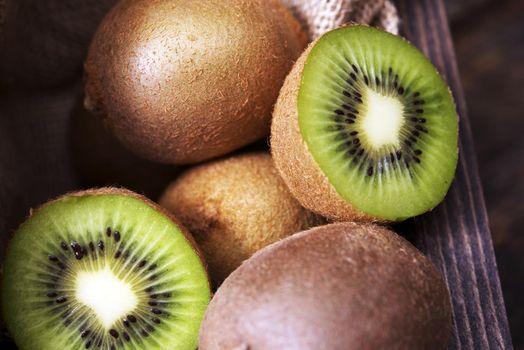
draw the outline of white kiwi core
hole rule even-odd
[[[92,272],[83,271],[78,273],[76,284],[76,296],[79,301],[91,308],[98,317],[103,326],[108,329],[118,320],[134,309],[138,303],[138,299],[128,283],[126,283],[117,278],[110,269],[106,268]]]
[[[366,88],[362,113],[362,122],[361,126],[366,136],[369,146],[377,150],[390,145],[398,148],[400,141],[400,131],[404,123],[404,108],[402,103],[397,98],[381,94],[369,88]]]

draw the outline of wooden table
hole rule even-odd
[[[398,226],[398,231],[407,234],[414,244],[427,254],[445,275],[452,298],[454,321],[454,330],[448,349],[513,349],[498,274],[474,149],[471,132],[444,6],[442,0],[398,0],[397,4],[402,18],[402,34],[421,49],[433,62],[451,87],[454,95],[460,117],[460,156],[456,178],[443,204],[430,213]]]

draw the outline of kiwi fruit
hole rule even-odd
[[[108,131],[100,117],[85,109],[83,105],[83,97],[82,95],[73,108],[71,115],[71,127],[70,131],[72,158],[75,171],[83,187],[89,187],[112,186],[117,185],[145,195],[156,200],[168,184],[182,171],[181,167],[161,164],[140,158],[126,148]]]
[[[297,62],[285,82],[275,107],[271,133],[272,152],[276,166],[295,197],[306,207],[333,220],[342,221],[371,221],[394,222],[418,215],[430,210],[442,201],[453,179],[458,157],[458,118],[451,92],[434,67],[420,51],[402,38],[375,28],[361,25],[351,25],[330,31],[311,44]]]
[[[174,214],[188,228],[203,251],[208,265],[213,286],[217,286],[246,259],[263,247],[292,234],[319,224],[321,219],[301,206],[292,196],[276,170],[269,154],[264,152],[255,152],[213,161],[193,168],[184,173],[168,187],[160,200],[160,204]]]
[[[231,152],[268,134],[272,109],[284,79],[307,43],[306,37],[297,21],[277,0],[232,0],[228,1],[204,0],[124,0],[114,7],[103,21],[94,37],[85,66],[86,78],[86,107],[103,115],[111,130],[123,144],[140,156],[163,163],[182,164],[199,162]]]
[[[315,350],[320,349],[340,350],[393,349],[406,350],[445,349],[450,335],[452,320],[449,294],[441,274],[428,259],[406,240],[385,228],[371,224],[337,223],[311,229],[297,234],[264,248],[244,263],[226,279],[216,293],[207,310],[200,331],[199,350],[238,349],[268,350],[279,349]]]
[[[196,349],[198,330],[211,293],[204,263],[196,246],[186,229],[171,216],[157,205],[143,197],[126,190],[110,188],[103,188],[68,194],[33,211],[30,217],[16,232],[7,249],[2,280],[2,297],[3,314],[8,329],[20,349],[54,350],[59,349]]]

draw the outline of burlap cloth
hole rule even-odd
[[[74,144],[79,142],[77,135],[73,133],[72,111],[82,89],[82,65],[91,37],[100,21],[116,0],[0,0],[0,232],[4,241],[28,213],[29,208],[67,191],[94,184],[86,184],[75,163]],[[330,29],[349,21],[361,22],[381,26],[392,32],[397,32],[398,22],[395,7],[387,0],[283,0],[306,28],[311,39]],[[102,157],[103,150],[95,146],[99,140],[86,138],[80,147]],[[102,163],[92,163],[88,168],[101,167],[108,175],[115,171],[110,159]],[[133,157],[130,161],[119,165],[133,174]],[[164,185],[159,179],[154,190],[147,194],[154,196],[159,187]],[[0,244],[0,258],[2,257],[5,244]],[[111,147],[117,149],[119,144],[110,143]]]

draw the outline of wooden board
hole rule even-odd
[[[414,243],[429,256],[445,275],[452,297],[454,320],[454,330],[448,349],[512,349],[511,339],[498,274],[474,149],[473,142],[461,85],[445,11],[443,0],[398,0],[397,4],[402,18],[402,34],[421,49],[433,62],[451,87],[456,101],[460,119],[460,157],[455,181],[443,204],[432,212],[399,226],[398,231],[407,234]]]

